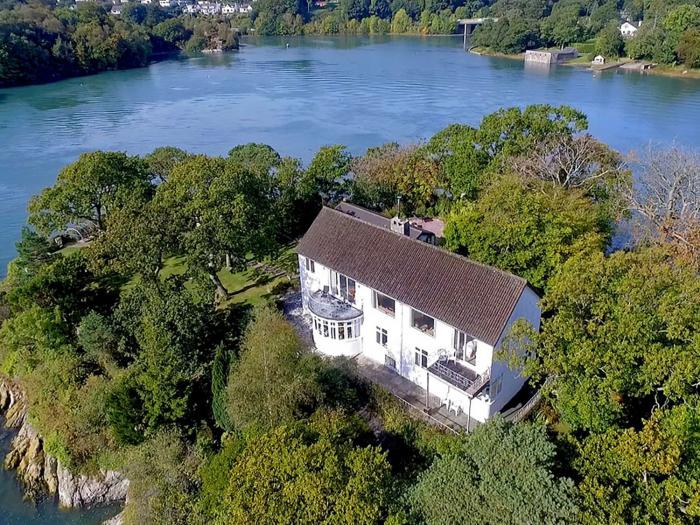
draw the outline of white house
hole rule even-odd
[[[635,35],[639,29],[642,22],[633,23],[626,20],[620,27],[620,32],[623,37],[631,37]]]
[[[237,13],[237,7],[234,5],[228,4],[224,4],[226,5],[223,5],[221,10],[222,14],[227,15],[231,15]]]
[[[526,379],[495,356],[512,324],[522,318],[538,330],[540,321],[539,298],[524,280],[511,274],[480,264],[413,237],[405,221],[395,218],[386,227],[338,210],[324,207],[298,245],[302,298],[305,314],[311,319],[314,342],[318,351],[329,356],[364,356],[391,369],[440,399],[449,410],[460,411],[481,423],[503,408],[523,386]]]

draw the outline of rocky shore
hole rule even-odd
[[[29,496],[38,496],[42,494],[56,495],[60,506],[66,508],[84,508],[126,501],[129,481],[118,472],[105,470],[94,476],[78,475],[72,473],[55,458],[45,453],[42,439],[28,421],[26,400],[20,387],[8,379],[0,377],[0,414],[4,415],[6,427],[16,429],[17,433],[11,443],[10,449],[4,459],[4,468],[16,471],[16,475],[22,482]],[[110,520],[110,525],[117,525],[120,521]]]

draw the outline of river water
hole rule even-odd
[[[174,145],[196,153],[223,154],[238,143],[265,142],[285,154],[308,160],[321,145],[341,143],[357,154],[386,141],[410,142],[425,139],[452,122],[478,123],[482,116],[501,107],[537,103],[570,104],[588,114],[592,133],[625,153],[645,147],[651,141],[666,143],[674,141],[700,149],[700,80],[612,72],[597,74],[581,69],[528,67],[521,61],[474,56],[463,52],[460,38],[303,37],[288,39],[247,40],[240,52],[195,58],[168,60],[143,69],[107,73],[45,85],[0,90],[0,277],[14,254],[14,243],[26,218],[26,205],[30,196],[54,181],[59,169],[85,151],[100,149],[144,153],[163,145]],[[57,514],[49,504],[38,508],[23,503],[13,478],[0,472],[0,525],[20,523],[93,523],[91,515]]]
[[[89,510],[60,510],[53,498],[34,503],[23,500],[22,489],[13,472],[6,471],[0,467],[0,525],[97,525],[119,512],[117,507],[102,508]],[[3,421],[0,417],[0,456],[3,458],[8,449],[13,433],[2,426]]]

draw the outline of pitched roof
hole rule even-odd
[[[387,229],[391,229],[391,219],[385,217],[380,214],[357,205],[347,202],[341,202],[334,208],[337,210],[367,222],[375,226]],[[409,230],[411,238],[418,239],[423,235],[431,238],[436,235],[432,232],[415,226],[409,222]]]
[[[521,278],[383,228],[336,210],[323,208],[297,247],[297,252],[384,294],[451,325],[494,347],[506,325],[515,306],[528,283]]]

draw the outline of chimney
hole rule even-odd
[[[408,220],[404,220],[397,216],[393,217],[391,221],[391,229],[392,231],[403,235],[410,236],[410,224]]]

